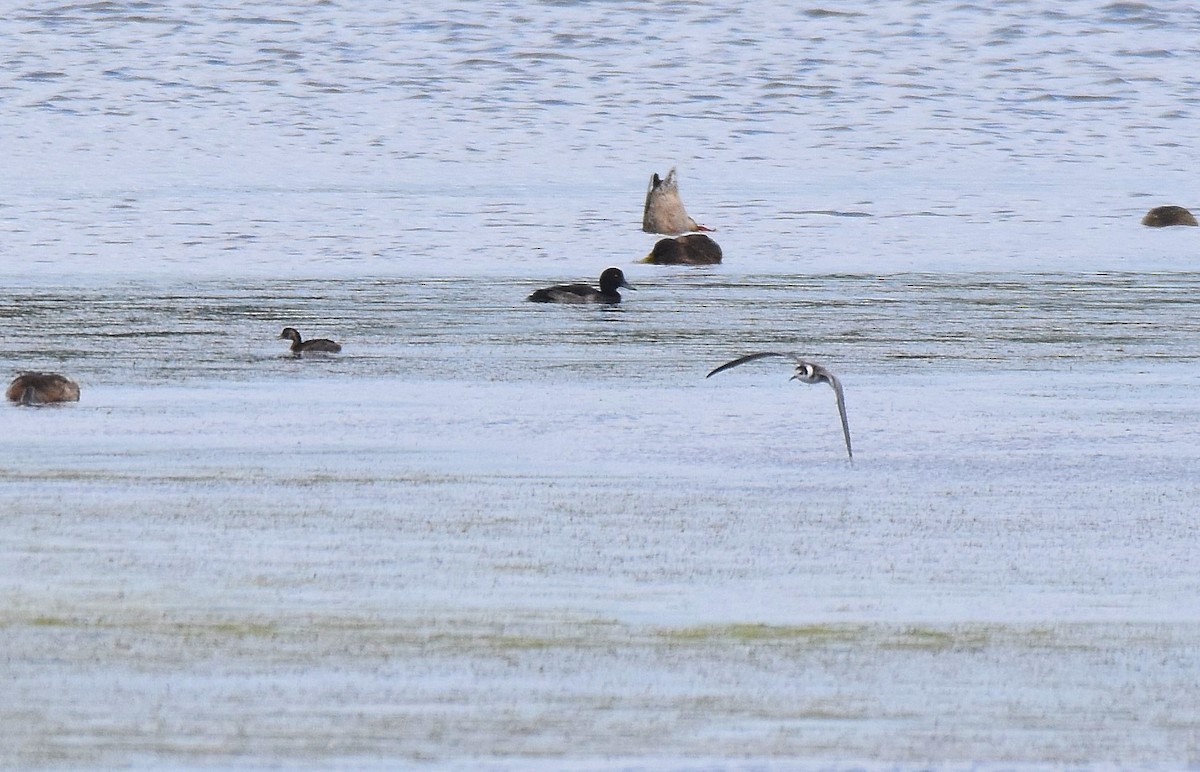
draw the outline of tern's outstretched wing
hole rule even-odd
[[[834,389],[844,435],[848,456],[852,459],[853,457],[850,434],[845,404],[845,400],[842,386],[838,378],[824,368],[820,368],[821,373],[829,384]]]
[[[706,376],[706,378],[723,371],[745,363],[768,357],[782,357],[794,359],[794,355],[785,353],[771,352],[758,352],[741,357],[723,364],[710,371]]]
[[[839,379],[824,367],[804,360],[795,354],[776,352],[757,352],[736,359],[723,364],[709,372],[706,378],[720,372],[755,360],[771,357],[781,357],[791,360],[797,367],[797,374],[792,377],[805,383],[827,382],[834,391],[848,455],[852,460],[853,454],[843,389]]]

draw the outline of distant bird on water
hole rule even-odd
[[[6,399],[24,405],[36,405],[52,403],[78,401],[80,397],[80,390],[77,384],[64,376],[56,373],[24,372],[13,380],[6,391]]]
[[[1142,225],[1150,227],[1185,226],[1198,226],[1198,221],[1185,207],[1171,205],[1152,208],[1142,219]]]
[[[664,181],[656,172],[652,176],[645,202],[642,228],[645,232],[663,234],[672,236],[697,231],[712,231],[713,229],[699,224],[688,215],[681,200],[675,175],[676,171],[672,168]]]
[[[716,242],[706,235],[697,233],[672,238],[662,239],[656,243],[652,251],[642,262],[656,264],[699,265],[719,264],[722,259],[722,250]]]
[[[823,366],[809,362],[792,353],[758,352],[741,357],[716,367],[706,375],[706,378],[723,371],[746,363],[769,357],[781,357],[791,360],[795,366],[795,372],[791,379],[807,384],[828,383],[832,388],[835,394],[843,431],[848,457],[853,458],[843,390],[839,379]]]
[[[558,285],[536,290],[528,296],[527,301],[545,303],[595,303],[616,304],[621,302],[621,296],[617,290],[622,287],[633,290],[637,289],[628,283],[621,269],[616,267],[609,267],[602,272],[599,279],[599,290],[585,283]]]
[[[300,333],[293,327],[285,327],[279,337],[281,339],[288,339],[292,341],[290,349],[294,356],[300,356],[307,353],[339,353],[342,348],[340,344],[328,339],[314,339],[306,341],[302,341]]]

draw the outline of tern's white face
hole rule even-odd
[[[795,374],[792,378],[805,383],[813,383],[818,379],[815,368],[809,363],[797,365]]]

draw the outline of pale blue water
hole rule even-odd
[[[1146,209],[1166,202],[1195,208],[1200,12],[1183,3],[828,6],[666,3],[171,5],[104,2],[21,7],[1,20],[0,133],[6,140],[0,192],[0,362],[69,373],[84,389],[78,406],[0,410],[0,641],[0,763],[18,766],[742,767],[983,765],[1193,765],[1200,761],[1196,541],[1200,229],[1140,227]],[[703,270],[638,265],[657,238],[638,230],[647,180],[677,165],[689,213],[715,228],[726,262]],[[760,348],[796,351],[838,372],[845,384],[856,460],[847,463],[830,389],[789,383],[786,365],[766,361],[704,380],[713,365]],[[619,264],[637,287],[619,308],[549,308],[522,302],[539,285],[591,279]],[[277,336],[284,325],[344,343],[340,357],[295,362]]]

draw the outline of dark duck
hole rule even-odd
[[[618,288],[637,289],[626,282],[624,274],[620,268],[611,267],[604,270],[599,278],[599,289],[583,283],[558,285],[536,290],[528,296],[527,300],[531,302],[548,303],[570,303],[574,304],[589,303],[615,304],[622,302]]]

